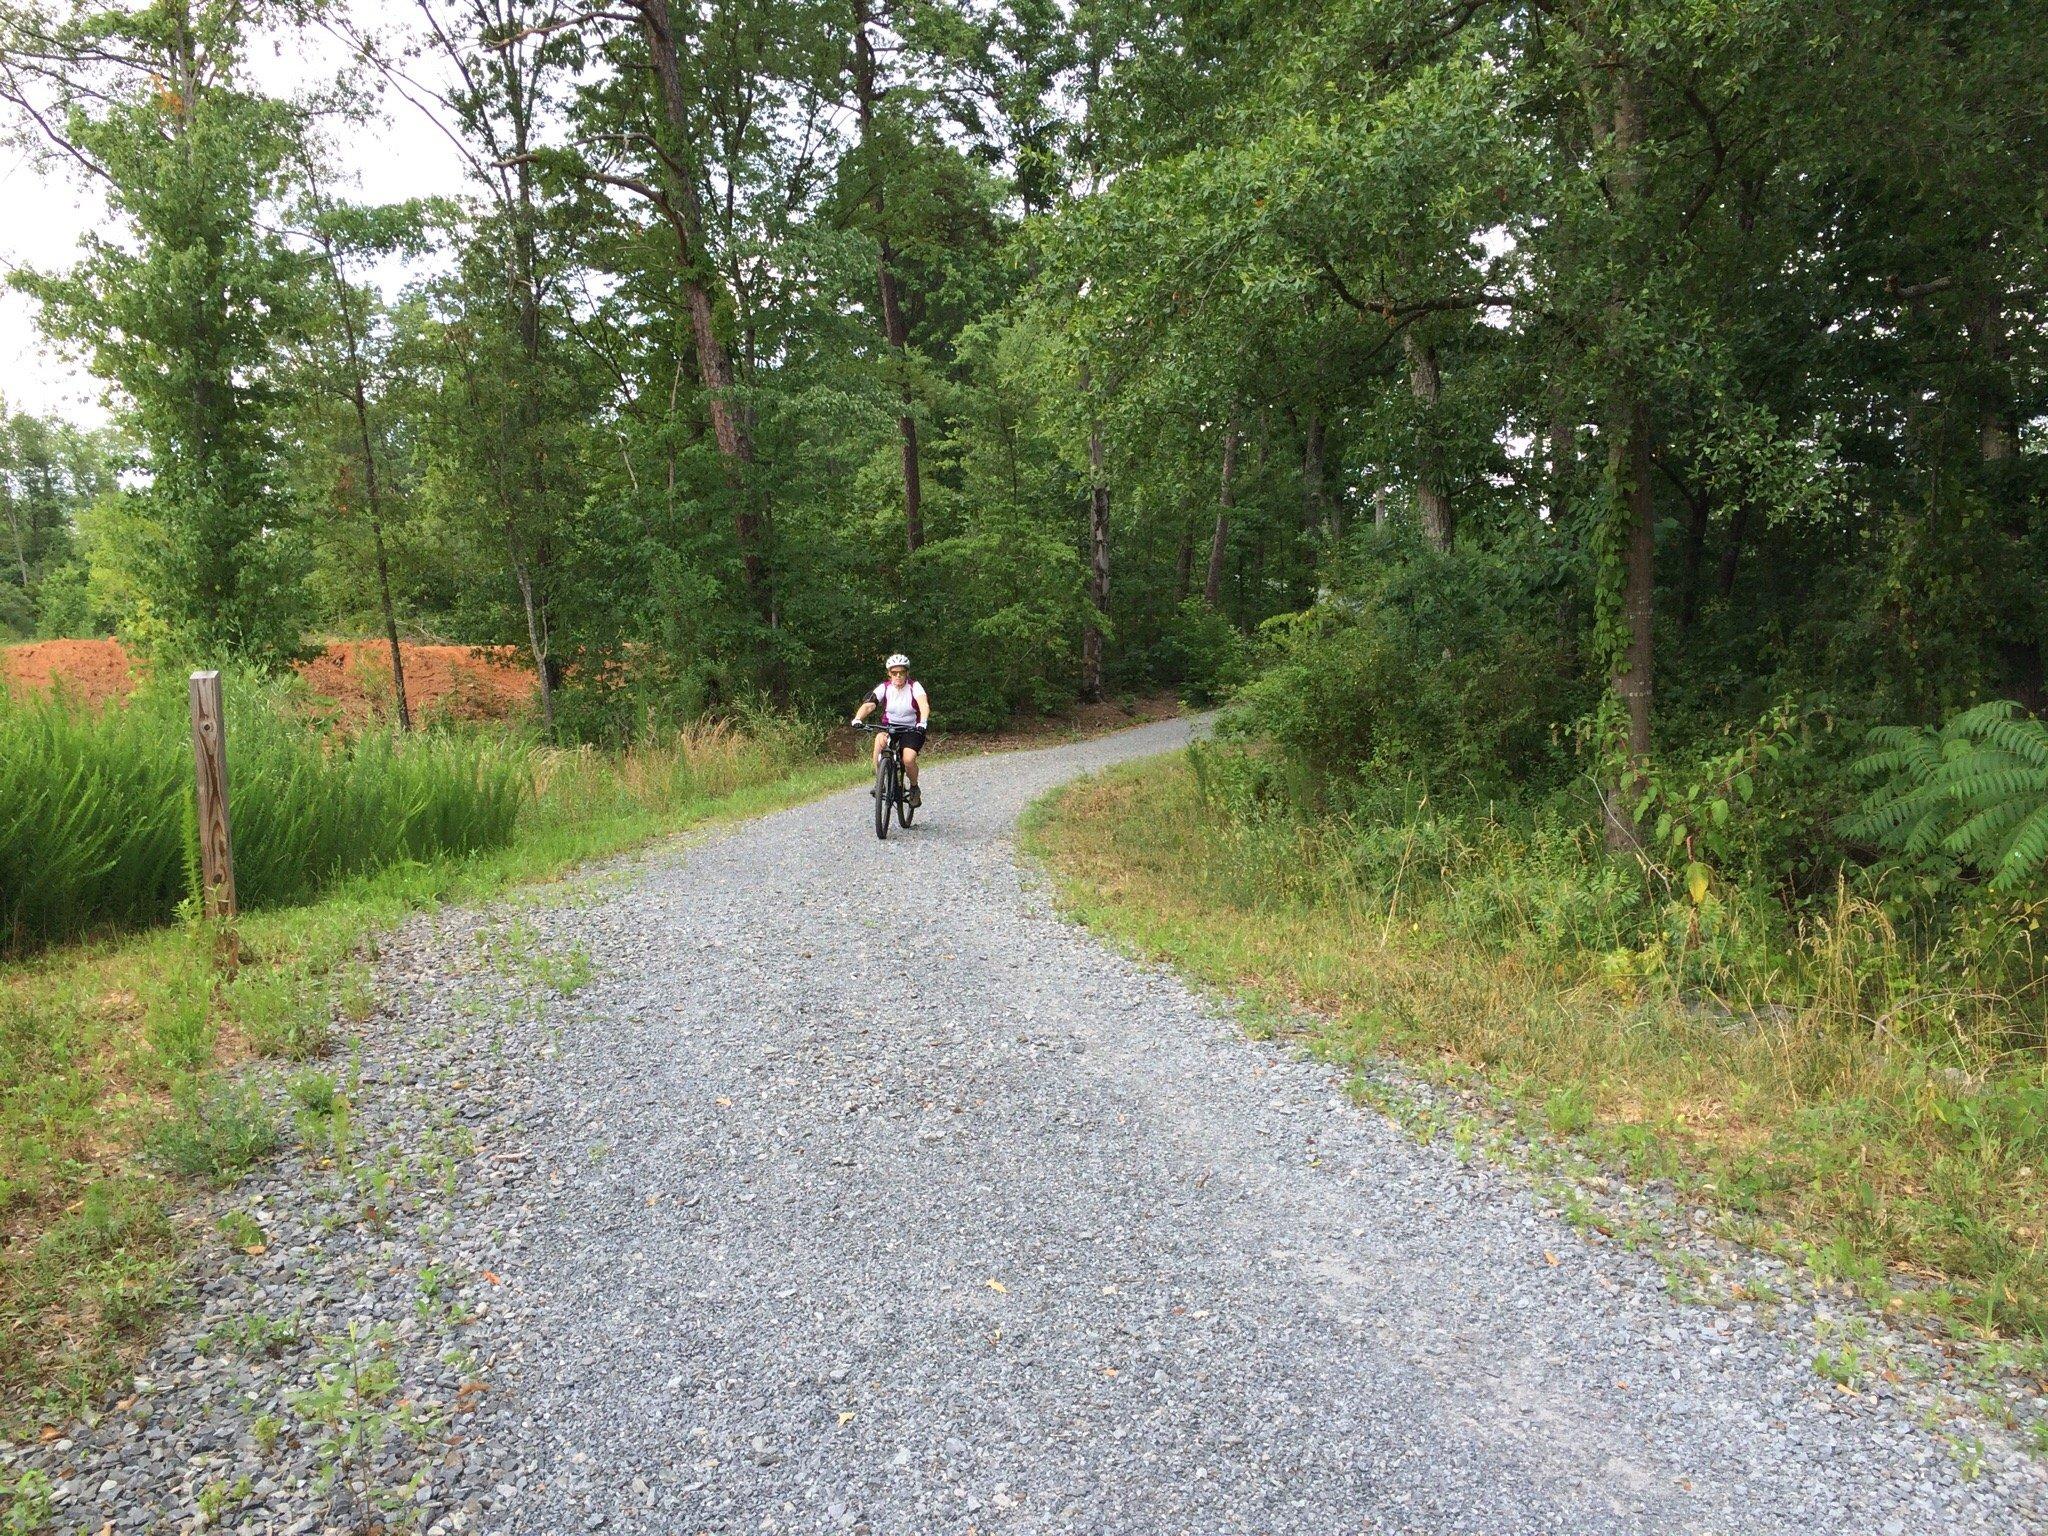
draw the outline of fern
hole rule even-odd
[[[1853,767],[1859,776],[1875,783],[1856,811],[1837,820],[1836,831],[1917,863],[1952,860],[1988,878],[1994,889],[2009,890],[2037,879],[2048,865],[2048,726],[2010,701],[1991,701],[1957,714],[1936,731],[1880,726],[1867,735],[1869,750]]]

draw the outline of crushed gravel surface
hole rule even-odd
[[[2007,1447],[1960,1455],[1947,1426],[1924,1427],[1905,1400],[1840,1392],[1779,1335],[1729,1312],[1674,1303],[1653,1261],[1579,1238],[1520,1177],[1418,1141],[1352,1101],[1331,1069],[1242,1037],[1223,1006],[1063,923],[1011,844],[1020,809],[1073,773],[1178,746],[1191,726],[1176,720],[1069,747],[931,765],[918,825],[878,843],[859,790],[721,832],[510,909],[418,919],[395,938],[380,969],[387,1002],[356,1054],[361,1137],[399,1168],[373,1223],[359,1217],[365,1181],[294,1157],[235,1196],[267,1217],[265,1253],[235,1258],[149,1376],[141,1426],[131,1405],[13,1462],[55,1470],[67,1522],[116,1530],[192,1527],[203,1483],[252,1476],[217,1528],[298,1533],[370,1521],[442,1532],[1298,1533],[2013,1532],[2048,1529],[2037,1465]],[[390,1330],[379,1344],[428,1427],[385,1435],[335,1477],[332,1431],[291,1392],[329,1370],[347,1323]],[[302,1314],[301,1337],[256,1358],[192,1339],[258,1303]],[[267,1410],[286,1425],[267,1451],[247,1422]]]

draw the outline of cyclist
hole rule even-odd
[[[925,689],[910,676],[908,656],[896,652],[885,659],[886,680],[875,687],[859,707],[851,722],[858,726],[879,708],[901,745],[901,756],[909,786],[908,803],[914,808],[922,805],[918,782],[918,758],[926,740],[930,705]],[[884,741],[884,734],[876,733],[874,740],[874,757],[878,762]]]

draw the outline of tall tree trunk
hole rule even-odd
[[[1177,606],[1188,599],[1191,589],[1194,542],[1194,528],[1192,522],[1186,520],[1184,510],[1182,527],[1176,551],[1175,572],[1175,598]]]
[[[907,551],[914,555],[924,541],[919,437],[908,373],[907,329],[902,315],[898,292],[898,281],[892,269],[893,253],[888,240],[880,243],[879,274],[886,335],[905,375],[899,387],[901,413],[898,419],[904,489],[904,521]]]
[[[556,728],[553,679],[554,671],[547,641],[535,599],[534,588],[527,562],[520,552],[516,530],[508,519],[506,534],[512,557],[513,572],[521,597],[530,646],[540,687],[545,732],[549,740],[554,740]]]
[[[1108,529],[1110,499],[1104,464],[1104,449],[1099,422],[1091,416],[1088,447],[1090,500],[1089,527],[1089,594],[1093,611],[1083,630],[1082,696],[1091,702],[1101,697],[1104,629],[1098,618],[1107,614],[1110,573]],[[1085,357],[1080,364],[1079,381],[1082,397],[1092,399],[1092,371]]]
[[[1607,799],[1606,840],[1611,850],[1624,851],[1640,845],[1634,812],[1640,793],[1640,778],[1651,748],[1653,661],[1654,507],[1649,417],[1632,372],[1624,366],[1613,383],[1608,423],[1610,487],[1614,502],[1605,515],[1621,520],[1619,547],[1606,557],[1621,568],[1600,573],[1599,580],[1619,585],[1619,617],[1627,638],[1611,637],[1610,685],[1626,711],[1627,762]],[[1624,61],[1608,72],[1612,101],[1610,189],[1624,231],[1632,228],[1639,209],[1641,166],[1638,156],[1644,124],[1640,82],[1634,66]],[[1626,320],[1626,295],[1618,291],[1610,298],[1609,327],[1619,336]]]
[[[1423,419],[1418,446],[1415,504],[1423,536],[1432,548],[1441,551],[1449,549],[1453,530],[1452,511],[1443,483],[1436,417],[1441,391],[1441,376],[1434,347],[1419,338],[1412,324],[1403,331],[1403,347],[1409,363],[1409,379],[1412,396],[1423,406]]]
[[[388,646],[397,716],[402,731],[411,732],[412,723],[406,689],[402,651],[396,622],[387,555],[382,529],[381,493],[364,392],[359,372],[354,381],[353,400],[364,458],[366,495],[381,609]]]
[[[1229,516],[1234,504],[1234,480],[1238,447],[1237,421],[1234,414],[1225,429],[1218,506],[1210,547],[1204,589],[1204,603],[1213,610],[1219,606],[1228,534]]]
[[[517,428],[519,440],[508,457],[524,456],[525,509],[537,521],[527,529],[531,534],[548,504],[548,488],[539,404],[543,351],[536,199],[531,158],[532,97],[515,89],[507,94],[515,151],[509,282],[525,373],[517,393]],[[521,535],[516,497],[502,493],[506,510],[507,551],[520,595],[541,694],[544,727],[550,740],[555,736],[555,667],[549,652],[545,593],[535,581],[535,563],[546,566],[545,545],[536,536],[537,551]]]
[[[1089,593],[1095,614],[1107,616],[1110,585],[1109,518],[1110,495],[1103,467],[1103,447],[1099,427],[1091,424],[1089,447],[1090,477],[1090,570]],[[1092,622],[1084,629],[1083,666],[1083,695],[1091,702],[1101,697],[1104,631],[1102,624]]]
[[[401,731],[410,732],[412,727],[386,549],[382,532],[383,511],[377,458],[369,420],[361,347],[350,302],[351,292],[343,277],[332,242],[323,238],[321,244],[342,325],[350,376],[351,397],[363,461],[366,506],[372,538],[380,604],[387,640],[397,716]]]
[[[22,589],[26,596],[30,586],[30,573],[26,558],[26,548],[18,499],[5,486],[0,486],[0,495],[6,499],[17,559]]]
[[[1302,471],[1305,529],[1312,534],[1320,533],[1334,538],[1336,532],[1325,492],[1325,422],[1320,406],[1312,404],[1308,409],[1303,427],[1303,460]]]
[[[908,552],[914,554],[924,541],[919,442],[908,370],[908,341],[893,247],[886,232],[884,187],[879,172],[870,161],[871,186],[869,200],[877,224],[878,252],[878,284],[885,340],[904,373],[898,388],[902,407],[898,422],[901,441],[905,533]],[[874,51],[869,29],[872,18],[867,0],[853,0],[854,32],[854,79],[860,147],[867,150],[874,110],[880,96]]]
[[[1720,557],[1717,575],[1717,590],[1724,600],[1732,594],[1750,515],[1749,503],[1745,500],[1737,502],[1731,517],[1727,540]]]
[[[1622,613],[1628,641],[1612,674],[1613,688],[1626,706],[1629,755],[1639,762],[1647,757],[1651,744],[1653,656],[1652,631],[1654,562],[1654,501],[1650,477],[1649,429],[1646,410],[1633,400],[1617,416],[1611,438],[1610,469],[1627,527],[1622,556]]]
[[[2005,327],[2003,295],[1988,288],[1973,299],[1966,324],[1979,355],[1986,382],[1980,392],[1978,437],[1980,461],[1989,464],[2005,462],[2017,456],[2018,447],[2008,395],[2002,381],[2008,349]]]
[[[1551,418],[1547,431],[1549,460],[1548,511],[1552,526],[1561,529],[1568,518],[1570,489],[1577,462],[1576,423],[1562,391],[1553,391]]]
[[[718,450],[736,489],[734,521],[745,586],[758,615],[768,623],[775,612],[764,563],[762,522],[744,471],[754,463],[755,449],[735,392],[735,376],[728,349],[717,328],[714,288],[718,280],[709,255],[705,216],[697,182],[687,95],[682,82],[677,37],[668,0],[632,0],[640,15],[658,91],[680,164],[663,156],[682,256],[680,276],[691,323],[692,339]]]

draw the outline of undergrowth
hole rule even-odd
[[[1079,915],[1147,953],[1174,960],[1207,981],[1309,1009],[1312,1048],[1343,1061],[1395,1055],[1437,1078],[1482,1082],[1526,1108],[1529,1121],[1644,1180],[1671,1179],[1690,1197],[1737,1212],[1778,1249],[1803,1257],[1884,1307],[1965,1335],[2006,1338],[2048,1370],[2048,1084],[2031,975],[2040,913],[2020,903],[1981,907],[1940,945],[1908,934],[1883,900],[1842,884],[1795,915],[1747,910],[1737,889],[1665,889],[1629,861],[1602,857],[1595,825],[1553,810],[1441,809],[1420,802],[1382,817],[1278,808],[1230,783],[1238,753],[1211,751],[1085,781],[1037,810],[1027,833]]]

